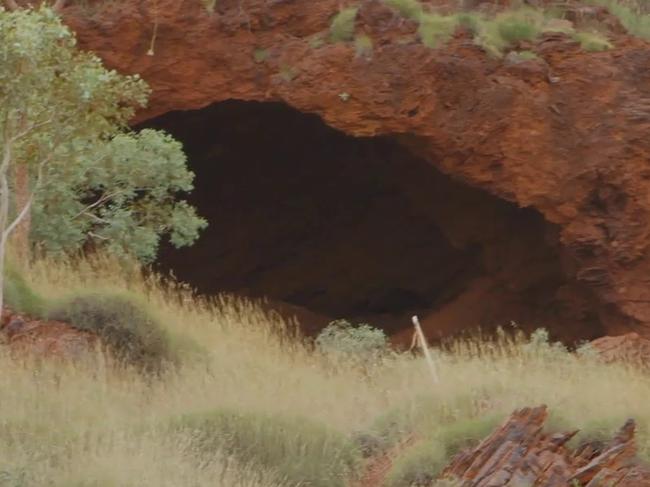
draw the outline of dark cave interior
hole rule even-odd
[[[534,210],[519,207],[440,173],[432,164],[415,156],[391,137],[355,138],[330,128],[320,118],[277,103],[226,101],[195,111],[166,113],[141,125],[165,130],[183,142],[192,169],[196,174],[196,190],[188,197],[210,224],[194,247],[179,249],[162,247],[158,265],[205,294],[229,293],[268,300],[269,306],[296,316],[308,334],[314,333],[332,319],[344,318],[381,327],[405,342],[412,314],[418,313],[430,338],[441,338],[480,326],[484,329],[515,323],[525,330],[546,326],[554,337],[569,341],[592,338],[600,333],[597,319],[590,310],[591,294],[566,277],[556,229]]]

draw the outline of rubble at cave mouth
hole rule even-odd
[[[280,308],[297,313],[307,333],[313,333],[334,317],[368,322],[400,337],[399,330],[408,326],[411,314],[420,314],[427,333],[434,339],[478,326],[484,329],[514,322],[525,328],[548,327],[555,337],[569,341],[594,338],[602,333],[591,306],[591,293],[565,278],[556,230],[533,209],[524,209],[446,176],[389,137],[353,138],[326,126],[319,117],[294,110],[285,104],[235,101],[231,100],[193,111],[167,113],[142,125],[166,130],[183,143],[192,169],[196,174],[196,188],[190,199],[211,225],[193,247],[179,250],[164,246],[158,264],[205,294],[228,293],[268,299]]]

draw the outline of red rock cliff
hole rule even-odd
[[[199,0],[125,0],[65,11],[66,18],[78,34],[82,47],[97,52],[110,66],[127,73],[140,73],[154,89],[149,108],[138,115],[140,121],[172,110],[200,108],[224,99],[282,101],[300,111],[318,114],[327,124],[351,135],[390,135],[453,178],[524,207],[533,207],[560,230],[563,269],[568,279],[585,286],[596,296],[595,309],[609,334],[633,328],[644,334],[650,321],[650,136],[650,47],[646,42],[623,35],[615,37],[615,49],[600,53],[586,53],[573,41],[560,35],[547,36],[531,47],[542,60],[514,64],[490,58],[461,31],[442,49],[429,49],[415,39],[413,25],[400,20],[377,0],[362,1],[356,28],[373,38],[372,56],[358,56],[353,43],[317,43],[342,3],[337,0],[219,0],[216,13],[208,14]],[[153,56],[147,55],[157,25]]]

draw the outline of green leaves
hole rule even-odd
[[[50,9],[43,8],[7,12],[0,10],[0,121],[1,147],[10,145],[13,155],[8,174],[15,174],[17,165],[27,165],[30,176],[29,188],[12,188],[34,194],[31,235],[34,242],[48,252],[76,252],[89,243],[118,254],[133,254],[145,261],[154,260],[161,236],[167,235],[176,246],[191,244],[206,224],[187,203],[177,200],[179,193],[191,191],[194,176],[187,168],[181,145],[168,135],[151,130],[134,133],[128,131],[127,123],[137,108],[145,106],[150,89],[138,75],[126,76],[105,68],[96,55],[79,51],[72,33]]]

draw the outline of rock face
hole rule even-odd
[[[110,66],[124,72],[141,74],[154,89],[150,107],[138,115],[139,122],[173,110],[199,109],[224,100],[282,102],[303,113],[318,114],[326,124],[352,136],[386,136],[456,180],[520,207],[534,209],[556,232],[556,259],[567,286],[557,286],[553,297],[575,302],[574,308],[591,308],[594,325],[613,335],[633,330],[646,335],[650,324],[650,225],[650,138],[650,50],[646,42],[620,34],[620,25],[611,21],[615,49],[600,53],[586,53],[568,37],[553,33],[530,47],[541,60],[513,63],[490,58],[461,31],[442,49],[429,49],[417,40],[415,24],[400,18],[378,0],[361,2],[355,30],[373,39],[372,52],[359,52],[353,43],[325,43],[331,18],[346,1],[275,0],[218,1],[215,13],[207,13],[201,0],[123,0],[116,2],[91,2],[86,7],[70,7],[64,11],[68,22],[77,31],[82,47],[97,52]],[[491,295],[477,284],[469,290],[489,301]],[[462,299],[455,304],[461,310],[469,308]],[[151,46],[155,55],[146,55]]]
[[[636,333],[631,333],[619,336],[608,336],[602,337],[591,342],[591,346],[595,349],[601,359],[607,363],[621,363],[646,369],[650,368],[650,340],[641,336]]]
[[[630,419],[612,440],[604,445],[600,442],[586,443],[571,451],[566,445],[576,432],[550,434],[542,432],[547,415],[545,406],[518,410],[498,429],[473,449],[458,454],[445,469],[441,476],[458,481],[462,487],[514,487],[519,486],[564,487],[574,485],[584,487],[613,486],[638,487],[650,486],[650,469],[639,464],[635,457],[636,453],[634,438],[635,423]]]
[[[0,337],[6,344],[11,352],[18,357],[45,358],[51,358],[67,360],[73,360],[81,358],[94,350],[98,344],[97,336],[87,332],[76,329],[68,324],[55,321],[35,320],[4,310],[0,331]]]

